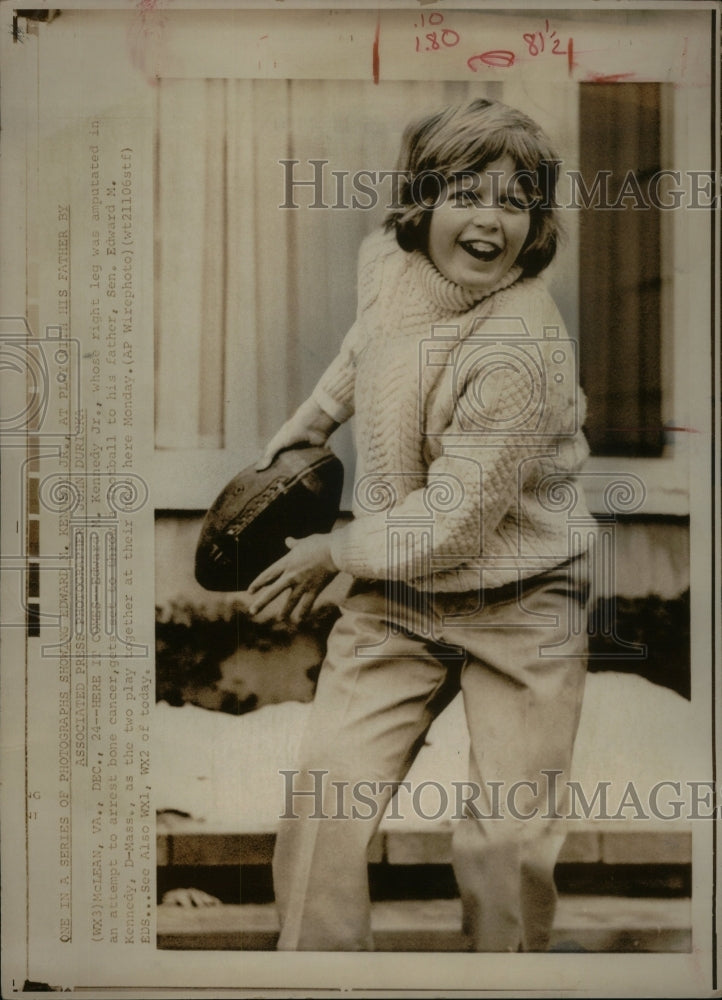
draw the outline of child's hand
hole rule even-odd
[[[254,596],[249,609],[252,616],[256,615],[280,594],[289,591],[284,604],[277,614],[279,618],[291,618],[295,621],[301,621],[310,611],[316,598],[339,571],[330,553],[329,534],[315,534],[299,540],[289,537],[285,541],[290,551],[261,573],[249,586],[248,593]]]
[[[222,905],[219,899],[201,890],[190,888],[186,889],[181,888],[170,890],[163,895],[162,900],[162,905],[172,905],[184,907],[203,907],[218,906]]]
[[[256,464],[256,471],[260,471],[268,467],[280,451],[301,443],[308,443],[312,445],[324,445],[330,433],[339,425],[313,400],[308,398],[272,438]]]

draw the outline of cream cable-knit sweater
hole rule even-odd
[[[559,312],[540,278],[521,280],[519,268],[512,268],[493,291],[477,302],[469,291],[443,277],[423,253],[401,251],[393,234],[376,232],[363,242],[359,258],[357,317],[338,354],[317,385],[312,398],[339,423],[355,413],[356,475],[352,523],[332,533],[331,551],[339,568],[360,578],[401,580],[421,590],[458,591],[499,586],[559,564],[586,547],[586,533],[569,529],[588,515],[583,495],[572,479],[589,452],[581,430],[585,403],[577,383],[575,355]]]

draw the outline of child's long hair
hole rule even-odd
[[[528,116],[499,102],[476,98],[467,104],[451,106],[411,123],[404,131],[397,168],[405,176],[399,186],[399,201],[388,213],[385,224],[387,229],[394,229],[400,246],[407,251],[427,249],[429,227],[435,198],[439,195],[439,180],[447,182],[459,174],[466,175],[482,172],[490,163],[509,155],[520,173],[519,182],[531,205],[529,234],[517,261],[526,276],[536,275],[550,263],[556,252],[560,229],[555,210],[555,194],[559,160],[541,128]]]

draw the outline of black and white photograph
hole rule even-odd
[[[373,994],[714,996],[717,992],[717,727],[719,392],[719,4],[713,3],[493,7],[485,2],[364,4],[120,2],[3,12],[6,120],[3,207],[7,222],[0,357],[3,382],[3,773],[3,911],[4,991],[97,995],[290,995]]]

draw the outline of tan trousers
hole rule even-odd
[[[435,716],[461,687],[471,741],[468,779],[479,792],[469,815],[457,822],[453,842],[454,864],[470,947],[479,951],[544,950],[548,944],[557,899],[552,874],[564,837],[551,817],[564,805],[563,795],[549,801],[550,780],[561,790],[568,779],[574,739],[580,713],[586,664],[586,564],[579,560],[518,586],[489,591],[479,594],[421,595],[402,589],[390,596],[383,585],[355,584],[330,637],[290,799],[280,824],[274,859],[274,884],[281,923],[280,950],[372,950],[366,850],[394,790],[380,784],[403,780]],[[357,788],[377,790],[378,809],[342,796]]]

